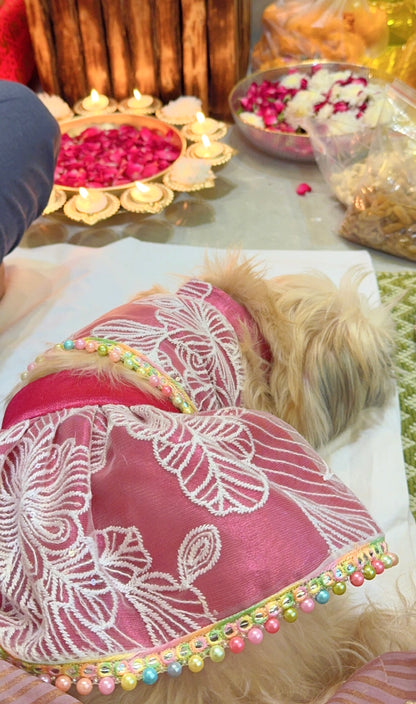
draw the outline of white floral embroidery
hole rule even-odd
[[[135,587],[137,584],[139,577],[149,569],[152,561],[149,553],[145,550],[140,533],[136,527],[131,527],[127,529],[123,529],[116,527],[111,527],[97,532],[97,543],[100,550],[100,564],[110,578],[116,580],[123,585],[123,589],[127,591]]]
[[[260,423],[261,418],[257,413],[251,416],[242,409],[237,409],[235,414],[244,416],[248,432],[252,432],[257,441],[257,452],[256,457],[257,471],[262,469],[273,490],[285,495],[299,507],[326,543],[332,554],[336,554],[349,542],[366,541],[374,529],[374,524],[364,506],[360,505],[355,495],[333,474],[329,475],[326,463],[292,427],[275,418],[269,419],[267,423]],[[279,442],[275,444],[274,439],[277,435],[277,427],[286,431],[286,436],[279,432]],[[316,482],[316,470],[321,472],[323,482]],[[269,454],[274,444],[275,452]],[[260,446],[264,448],[264,454],[259,450]]]
[[[221,549],[221,543],[219,531],[214,525],[205,525],[197,528],[189,532],[179,549],[178,558],[178,569],[183,584],[189,585],[193,583],[198,576],[210,570],[219,558]]]
[[[8,441],[9,445],[19,442],[26,432],[30,424],[30,420],[24,420],[11,427],[8,431]],[[0,460],[3,461],[4,457],[4,453],[0,453]]]
[[[213,568],[222,551],[219,531],[212,525],[197,526],[186,535],[178,548],[177,576],[152,570],[152,557],[145,547],[139,530],[135,526],[124,528],[117,526],[91,532],[91,513],[90,470],[88,460],[89,446],[77,443],[76,433],[57,445],[53,440],[64,426],[69,436],[69,425],[77,418],[79,429],[87,427],[94,433],[94,414],[91,409],[63,411],[58,419],[57,413],[32,425],[23,438],[18,451],[8,454],[1,473],[0,532],[1,608],[0,629],[2,645],[26,659],[47,658],[57,660],[67,657],[82,657],[86,650],[100,654],[116,649],[140,646],[119,628],[119,614],[124,601],[143,622],[152,643],[157,644],[181,635],[186,628],[196,629],[213,619],[204,594],[193,585],[194,579]],[[15,438],[13,431],[5,431],[0,436],[3,446]],[[82,648],[74,635],[82,631]],[[98,456],[105,458],[101,447]]]
[[[192,416],[165,413],[151,407],[137,407],[135,416],[123,407],[114,407],[111,413],[112,422],[123,427],[130,436],[138,440],[149,440],[152,444],[154,457],[160,467],[176,476],[183,493],[194,503],[203,507],[215,515],[224,516],[230,513],[246,513],[255,511],[267,501],[269,489],[267,478],[262,472],[258,472],[254,462],[255,448],[253,437],[241,419],[225,415],[199,414]]]
[[[110,317],[97,322],[88,333],[98,337],[119,340],[143,352],[169,376],[180,377],[184,387],[200,410],[213,410],[219,407],[237,405],[242,386],[243,368],[237,336],[233,328],[219,311],[205,300],[213,288],[204,282],[189,282],[177,296],[158,294],[141,299],[113,311]],[[84,329],[78,334],[86,334]]]
[[[215,620],[203,593],[193,585],[194,580],[203,573],[210,571],[219,559],[221,551],[221,542],[218,529],[212,525],[203,525],[192,529],[185,537],[178,551],[178,565],[179,581],[171,574],[147,571],[125,595],[143,619],[153,644],[158,645],[187,632],[191,632]]]

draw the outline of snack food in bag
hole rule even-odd
[[[364,56],[375,56],[386,48],[389,36],[386,11],[363,0],[277,0],[266,7],[262,16],[262,36],[253,49],[251,60],[252,70],[260,70],[276,67],[288,62],[296,62],[312,59],[321,59],[338,62],[361,63]]]
[[[386,100],[391,108],[391,118],[389,122],[378,124],[373,133],[370,147],[359,183],[340,228],[340,235],[353,242],[397,256],[416,261],[416,91],[400,81],[396,80],[387,88]]]
[[[390,122],[395,111],[391,101],[386,100],[386,84],[371,76],[356,78],[352,72],[350,81],[340,79],[326,98],[326,102],[319,111],[302,119],[302,126],[308,134],[316,163],[332,193],[343,205],[348,206],[353,202],[357,186],[365,174],[366,162],[370,149],[375,129]],[[331,97],[333,91],[335,98]]]

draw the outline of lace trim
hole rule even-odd
[[[310,613],[317,603],[323,605],[329,601],[330,594],[341,595],[346,592],[348,582],[354,586],[359,586],[398,563],[397,555],[389,552],[384,537],[354,549],[331,564],[324,572],[305,580],[301,580],[257,604],[234,615],[170,643],[168,646],[144,653],[132,652],[113,655],[103,658],[59,664],[38,664],[19,661],[0,647],[0,658],[20,667],[30,673],[52,682],[59,688],[67,692],[74,683],[79,693],[89,693],[96,684],[102,694],[111,694],[117,683],[125,690],[134,689],[139,681],[153,685],[162,672],[177,678],[185,665],[193,672],[202,671],[206,657],[217,663],[224,659],[227,647],[232,653],[239,653],[244,649],[246,640],[256,644],[263,640],[264,632],[277,633],[282,619],[289,623],[297,620],[299,612]]]
[[[89,336],[72,339],[68,339],[54,348],[64,351],[78,350],[92,354],[96,353],[100,357],[108,357],[113,364],[121,363],[123,367],[137,374],[152,387],[160,391],[163,397],[182,413],[188,414],[195,413],[197,410],[190,398],[177,381],[153,364],[149,358],[141,352],[132,348],[124,343],[102,338]],[[36,368],[36,361],[30,367]]]

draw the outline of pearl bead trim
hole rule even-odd
[[[168,400],[172,405],[183,413],[188,414],[196,413],[197,409],[190,398],[182,388],[178,382],[158,368],[142,353],[120,342],[102,338],[90,337],[74,339],[68,339],[58,344],[55,348],[63,351],[80,350],[89,353],[95,353],[101,357],[107,357],[114,363],[120,363],[127,369],[136,373],[151,386],[161,392],[162,396]]]
[[[311,613],[317,604],[325,605],[329,600],[331,594],[341,595],[346,592],[348,582],[353,586],[359,586],[398,563],[398,557],[389,551],[383,537],[347,554],[318,576],[305,581],[298,582],[250,608],[183,638],[170,647],[161,649],[142,658],[138,653],[128,653],[96,660],[51,665],[20,662],[0,647],[0,657],[39,677],[44,681],[51,682],[62,691],[68,691],[74,684],[79,694],[88,694],[96,684],[101,694],[111,694],[118,683],[126,691],[134,690],[139,681],[149,685],[155,684],[163,671],[175,679],[180,675],[184,666],[196,673],[203,669],[206,657],[215,662],[221,662],[225,657],[227,648],[231,653],[240,653],[245,649],[247,639],[251,644],[261,644],[265,633],[273,634],[279,632],[281,620],[291,623],[297,620],[299,612]]]

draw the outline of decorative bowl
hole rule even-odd
[[[145,115],[140,115],[124,112],[122,113],[100,114],[78,117],[60,123],[61,133],[76,136],[89,127],[98,127],[104,129],[111,129],[123,125],[130,125],[138,129],[145,127],[164,136],[169,132],[173,134],[172,142],[180,151],[177,158],[183,155],[186,149],[187,144],[185,139],[178,130],[171,125],[153,117]],[[116,186],[104,186],[101,188],[94,188],[86,184],[87,188],[93,190],[116,194],[121,192],[134,186],[134,182],[120,184]],[[143,182],[153,181],[162,177],[169,169],[174,162],[167,168],[160,171],[150,177],[139,179]],[[79,191],[78,187],[73,187],[65,186],[55,182],[55,186],[60,190],[71,194]]]
[[[356,75],[370,78],[371,74],[369,68],[352,64],[321,61],[299,63],[288,66],[264,70],[248,75],[236,84],[229,95],[229,105],[235,124],[244,137],[256,147],[262,151],[272,156],[288,160],[314,162],[314,155],[310,139],[307,134],[297,134],[277,131],[248,124],[239,117],[240,101],[245,95],[252,82],[259,84],[266,80],[271,81],[281,80],[290,71],[296,71],[310,75],[313,67],[319,65],[331,71],[350,70]]]

